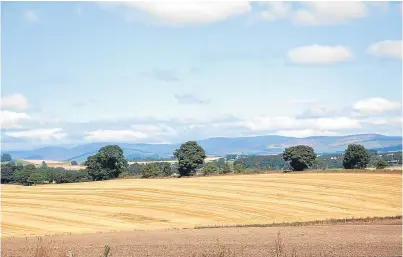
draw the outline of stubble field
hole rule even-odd
[[[2,237],[16,237],[32,235],[77,234],[84,233],[162,229],[173,228],[190,228],[201,226],[252,224],[265,224],[285,222],[323,220],[330,219],[401,215],[401,174],[341,173],[309,173],[305,174],[269,174],[207,177],[176,179],[131,179],[69,184],[26,187],[14,185],[2,185]]]

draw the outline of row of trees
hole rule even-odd
[[[56,168],[44,166],[44,165],[38,168],[32,164],[24,165],[14,165],[10,163],[1,165],[1,184],[12,183],[17,183],[25,185],[39,184],[50,183],[65,183],[82,182],[91,181],[91,178],[85,169],[79,170],[67,170],[63,168]]]
[[[25,166],[12,164],[11,162],[7,164],[2,164],[1,179],[1,183],[20,183],[26,185],[48,183],[64,183],[105,180],[121,177],[141,177],[145,178],[173,176],[188,176],[196,174],[210,175],[212,174],[245,173],[255,172],[260,170],[281,169],[291,169],[295,171],[302,171],[307,169],[318,168],[320,165],[320,160],[315,153],[312,147],[301,145],[290,147],[284,150],[283,154],[274,156],[252,156],[239,158],[232,163],[227,162],[223,157],[212,162],[205,163],[206,154],[203,148],[194,141],[190,141],[181,145],[173,154],[179,162],[173,164],[166,162],[160,162],[144,164],[136,163],[129,165],[124,156],[123,150],[118,145],[109,145],[101,148],[97,154],[88,157],[85,163],[86,168],[81,170],[66,170],[62,168],[56,168],[48,167],[44,161],[41,167],[37,168],[31,164]],[[342,159],[342,164],[345,169],[362,169],[367,167],[370,162],[372,152],[367,150],[361,145],[352,144],[347,147]],[[381,159],[376,162],[376,167],[380,169],[386,167],[387,163]],[[5,156],[7,160],[11,161],[11,156]]]
[[[293,170],[298,171],[302,171],[309,168],[319,164],[320,160],[315,153],[312,147],[301,145],[292,147],[286,148],[283,154],[284,161],[288,163]],[[356,144],[349,144],[342,157],[342,164],[345,169],[365,169],[371,161],[371,151],[367,150],[364,146]],[[381,169],[385,168],[388,164],[382,159],[378,159],[375,164],[376,168]]]

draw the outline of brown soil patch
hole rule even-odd
[[[215,256],[242,256],[246,257],[253,256],[260,257],[275,256],[275,241],[279,232],[287,253],[295,249],[298,257],[307,256],[361,257],[401,256],[402,246],[401,221],[397,221],[394,225],[387,221],[379,221],[372,224],[362,225],[356,224],[323,226],[283,227],[248,228],[226,228],[155,231],[144,231],[94,234],[61,236],[43,237],[41,244],[51,253],[47,257],[66,256],[67,251],[71,250],[74,256],[99,257],[103,250],[104,245],[109,245],[111,249],[110,257],[158,256],[162,257]],[[33,256],[37,247],[38,239],[34,237],[26,238],[2,239],[2,257],[24,257]]]

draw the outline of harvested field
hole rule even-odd
[[[57,161],[51,160],[21,160],[28,164],[33,164],[38,167],[42,165],[42,161],[45,161],[48,167],[58,168],[56,167],[58,167],[70,170],[77,170],[84,169],[87,167],[78,165],[74,166],[70,165],[70,162]]]
[[[2,241],[2,257],[27,257],[34,256],[38,245],[50,254],[42,256],[53,257],[65,256],[70,249],[74,256],[99,257],[104,245],[111,246],[110,257],[133,257],[137,256],[176,257],[202,256],[207,257],[272,257],[277,256],[281,257],[292,256],[290,252],[295,248],[298,257],[310,256],[325,257],[382,257],[401,256],[402,245],[401,220],[380,220],[365,225],[361,223],[345,225],[317,226],[249,228],[227,228],[154,231],[143,231],[112,233],[105,233],[43,237],[40,242],[36,237],[4,239]],[[275,255],[277,246],[282,246],[284,254]],[[277,233],[281,233],[278,241]]]
[[[372,216],[390,216],[401,215],[401,195],[402,191],[401,173],[392,174],[366,173],[338,173],[299,173],[226,176],[173,179],[131,179],[96,182],[26,187],[14,185],[2,185],[2,237],[18,237],[28,235],[50,235],[72,233],[84,233],[182,228],[190,228],[203,226],[249,224],[265,224],[287,222],[367,217]]]

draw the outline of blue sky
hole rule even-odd
[[[101,141],[156,143],[173,142],[219,136],[246,136],[272,134],[301,137],[319,135],[341,135],[359,133],[380,133],[388,135],[401,135],[402,121],[401,105],[402,95],[402,26],[401,5],[397,2],[298,2],[203,2],[168,4],[153,2],[100,3],[92,2],[2,2],[2,99],[1,132],[3,149],[17,149],[59,144],[78,144]]]

